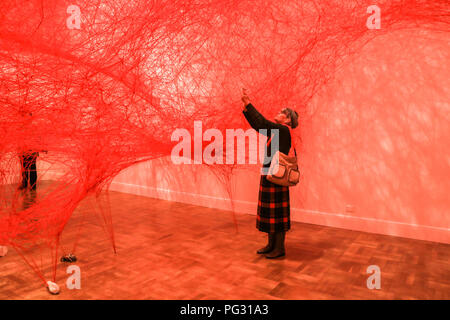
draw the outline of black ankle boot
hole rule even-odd
[[[276,232],[274,241],[275,245],[274,248],[270,253],[266,254],[266,258],[269,259],[273,259],[285,256],[285,244],[284,246],[285,238],[285,232]]]
[[[274,247],[274,233],[268,233],[268,244],[264,247],[258,250],[257,253],[259,254],[263,254],[268,253],[272,251]]]

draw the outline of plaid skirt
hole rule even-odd
[[[288,231],[290,228],[290,209],[289,188],[287,187],[277,185],[267,180],[265,176],[261,176],[259,194],[257,216],[256,226],[259,231],[270,233]]]

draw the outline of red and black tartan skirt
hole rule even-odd
[[[257,217],[256,225],[259,231],[270,233],[288,231],[290,228],[290,209],[289,188],[275,184],[267,180],[265,176],[261,176],[258,204]]]

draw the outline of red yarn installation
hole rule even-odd
[[[25,1],[3,0],[0,11],[0,244],[14,247],[44,282],[50,277],[54,282],[62,232],[74,211],[84,199],[91,196],[114,247],[114,236],[110,211],[106,200],[100,196],[119,172],[137,163],[170,155],[173,145],[171,135],[176,128],[186,128],[192,132],[194,121],[202,121],[204,128],[216,128],[224,132],[228,128],[248,128],[241,114],[242,106],[239,95],[242,87],[247,88],[259,110],[269,117],[283,106],[289,106],[299,111],[302,125],[314,117],[316,111],[308,107],[311,100],[328,83],[343,64],[374,38],[399,30],[420,30],[423,37],[430,31],[449,35],[449,5],[447,0],[385,0],[267,1],[233,0],[219,1],[193,0],[109,0],[87,1],[35,0]],[[39,172],[38,184],[43,174],[57,172],[52,184],[41,193],[38,199],[27,200],[17,188],[20,173],[19,155],[26,150],[41,151],[39,161],[47,163],[47,171]],[[372,30],[366,26],[367,8],[376,4],[382,12],[382,29]],[[239,165],[211,165],[211,169],[228,188],[231,171]],[[73,4],[80,8],[81,28],[69,29],[67,8]],[[52,265],[50,276],[43,271]]]

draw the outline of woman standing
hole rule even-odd
[[[285,234],[290,228],[290,210],[289,187],[281,186],[268,181],[265,177],[270,166],[272,156],[278,151],[288,155],[291,148],[291,131],[289,127],[294,128],[298,127],[298,114],[294,110],[287,108],[282,109],[274,119],[276,122],[272,122],[263,117],[250,102],[249,98],[244,89],[242,99],[245,107],[243,113],[252,128],[260,132],[261,129],[266,129],[267,134],[271,137],[267,143],[263,168],[263,173],[260,180],[259,196],[256,225],[259,231],[268,233],[268,241],[267,245],[256,252],[259,254],[265,254],[266,258],[273,259],[285,256]],[[274,129],[279,139],[277,144],[274,145],[274,150],[272,150],[272,141]],[[267,153],[271,149],[271,154]]]

